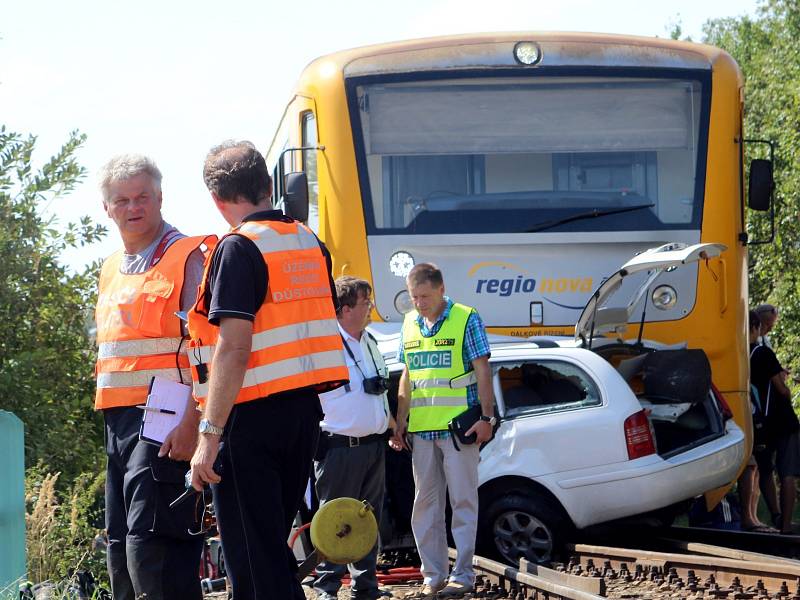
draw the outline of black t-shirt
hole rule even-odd
[[[234,234],[224,238],[214,251],[208,277],[203,305],[208,311],[208,317],[211,324],[218,325],[221,318],[235,318],[253,321],[266,296],[269,277],[268,270],[260,251],[253,241],[241,235]],[[293,222],[279,210],[265,210],[250,214],[244,221],[272,221]],[[338,304],[333,280],[331,274],[332,267],[330,253],[320,240],[320,246],[326,261],[334,306]]]
[[[751,383],[757,388],[762,411],[766,413],[766,422],[770,431],[777,434],[791,433],[800,429],[800,423],[792,407],[791,399],[781,393],[770,384],[771,378],[782,372],[783,368],[773,351],[767,346],[752,344],[750,348],[750,373]]]

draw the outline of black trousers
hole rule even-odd
[[[308,388],[274,395],[234,406],[225,429],[218,460],[221,482],[213,487],[215,508],[227,572],[232,585],[234,600],[304,600],[305,596],[296,578],[297,562],[287,543],[292,522],[302,501],[309,477],[319,434],[319,425],[322,415],[318,395]]]
[[[188,530],[197,531],[202,509],[190,502],[173,510],[168,504],[184,491],[184,476],[190,463],[173,461],[167,458],[158,458],[158,446],[139,441],[138,436],[143,412],[135,407],[104,409],[107,462],[106,497],[106,526],[108,534],[107,562],[114,600],[132,600],[144,597],[148,600],[201,599],[199,568],[203,544],[202,538],[189,535]]]

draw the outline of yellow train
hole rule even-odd
[[[704,349],[711,363],[714,380],[750,440],[746,320],[747,304],[747,249],[743,155],[743,79],[734,59],[718,48],[686,42],[616,35],[525,32],[452,36],[408,41],[347,50],[318,58],[303,70],[269,147],[267,160],[276,178],[275,204],[309,224],[332,252],[335,274],[352,274],[371,280],[375,291],[374,321],[397,322],[410,307],[403,276],[415,262],[435,262],[444,270],[448,294],[477,309],[492,332],[514,336],[571,335],[582,307],[600,282],[639,251],[667,243],[719,242],[728,248],[720,257],[683,270],[667,281],[675,296],[668,304],[645,296],[630,320],[638,324],[645,306],[647,338]],[[769,206],[769,186],[762,176],[749,205],[762,211]],[[772,167],[763,161],[752,169],[766,178]]]

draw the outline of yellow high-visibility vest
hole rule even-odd
[[[474,371],[464,372],[463,345],[468,319],[475,309],[455,302],[436,335],[424,338],[417,322],[418,313],[414,310],[405,316],[402,333],[404,358],[409,374],[412,388],[408,432],[446,430],[449,421],[466,410],[468,406],[467,386],[474,381]]]

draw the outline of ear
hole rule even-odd
[[[111,215],[109,209],[109,205],[105,202],[107,201],[103,200],[102,205],[105,212],[108,217],[111,218]]]
[[[221,199],[219,195],[212,191],[210,191],[211,196],[218,210],[222,210],[222,205],[224,205],[224,203]]]

